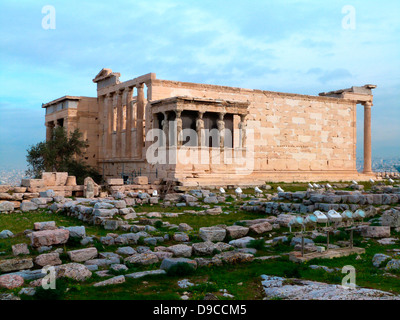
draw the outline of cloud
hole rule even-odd
[[[374,135],[396,144],[387,130],[398,127],[396,119],[400,116],[399,100],[400,72],[400,1],[388,1],[383,5],[375,1],[353,1],[357,18],[356,30],[342,30],[342,7],[348,3],[342,0],[329,2],[290,0],[276,2],[256,0],[246,3],[236,0],[202,0],[134,1],[122,0],[117,3],[102,1],[51,1],[56,8],[57,30],[42,30],[41,25],[43,2],[3,0],[0,12],[0,82],[0,120],[4,128],[0,130],[3,149],[11,150],[15,145],[25,150],[30,141],[44,139],[43,112],[40,104],[67,94],[96,96],[96,87],[91,81],[101,68],[108,67],[122,74],[121,79],[127,80],[149,72],[157,73],[158,78],[315,95],[319,93],[369,83],[378,84],[375,100],[374,122],[386,124],[377,126]],[[2,139],[10,134],[14,136],[12,145]],[[12,119],[18,111],[21,122],[17,123]],[[25,133],[29,129],[34,133],[28,138]],[[14,130],[22,124],[25,131]],[[20,156],[16,146],[12,154]]]

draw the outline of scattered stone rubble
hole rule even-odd
[[[324,190],[300,192],[283,192],[272,195],[256,195],[249,202],[246,195],[220,195],[207,190],[192,190],[185,193],[168,193],[162,198],[145,185],[148,181],[139,177],[135,181],[143,190],[126,189],[120,178],[108,181],[110,193],[105,192],[91,179],[86,179],[84,187],[76,186],[76,180],[66,174],[44,174],[43,179],[23,181],[23,187],[10,189],[0,185],[0,214],[35,211],[39,209],[76,218],[85,223],[101,227],[110,232],[104,236],[96,237],[86,233],[86,226],[62,227],[51,221],[34,223],[31,230],[24,231],[31,244],[16,244],[12,246],[13,259],[0,259],[0,288],[12,289],[21,288],[23,294],[35,294],[30,289],[40,285],[45,274],[41,273],[41,267],[54,266],[58,279],[63,277],[79,281],[86,281],[94,273],[106,279],[93,285],[97,287],[122,284],[129,278],[137,279],[147,276],[163,275],[178,264],[185,264],[194,269],[227,264],[249,263],[255,260],[274,259],[279,256],[254,258],[257,250],[248,247],[253,240],[261,239],[278,229],[288,227],[289,221],[299,213],[306,214],[315,210],[355,210],[362,207],[371,218],[381,213],[379,226],[361,225],[358,231],[366,238],[379,238],[383,245],[397,240],[390,238],[392,229],[400,228],[400,207],[394,207],[400,202],[400,189],[392,187],[375,188],[373,192]],[[347,291],[338,287],[309,281],[298,282],[294,285],[281,278],[264,276],[263,286],[268,297],[277,297],[287,299],[362,299],[361,295],[372,299],[379,298],[396,299],[398,298],[375,290],[359,289]],[[212,216],[225,214],[223,203],[236,200],[245,201],[241,209],[254,212],[259,211],[265,213],[265,218],[239,221],[232,225],[221,225],[202,227],[196,232],[190,225],[183,223],[176,225],[163,221],[165,217],[172,218],[182,215]],[[400,261],[388,255],[377,254],[371,263],[376,267],[390,271],[400,269]],[[175,213],[155,212],[136,212],[134,206],[160,204],[166,208],[193,206],[196,210],[179,210]],[[314,252],[319,249],[312,239],[320,235],[314,232],[311,239],[305,238],[305,252]],[[130,266],[150,266],[159,265],[159,269],[128,274]],[[289,242],[286,235],[265,240],[266,246]],[[296,252],[301,250],[301,238],[293,237],[290,244]],[[101,252],[94,246],[97,242],[105,248],[117,246],[114,252]],[[0,234],[0,239],[6,239],[14,236],[11,230],[2,230]],[[65,249],[71,241],[80,243],[83,249]],[[332,270],[322,266],[311,266],[315,269]],[[72,191],[81,196],[71,199]],[[202,241],[192,242],[194,236]],[[115,272],[122,273],[115,276]]]
[[[288,279],[277,277],[262,275],[262,285],[267,298],[271,299],[300,300],[400,300],[400,296],[377,290],[361,288],[357,288],[353,289],[344,287],[340,285],[332,285],[318,282],[295,279]]]

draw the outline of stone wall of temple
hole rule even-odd
[[[342,99],[291,94],[189,83],[160,80],[152,80],[151,85],[152,99],[157,100],[177,96],[183,96],[240,101],[249,101],[249,113],[246,119],[248,129],[254,129],[254,140],[248,137],[247,146],[254,144],[254,171],[251,176],[243,179],[252,179],[257,178],[275,180],[295,179],[310,180],[319,178],[324,179],[333,179],[357,176],[356,167],[356,102],[350,100]],[[188,177],[190,172],[202,175],[212,174],[233,173],[234,166],[195,166],[187,165],[180,167],[178,171],[183,170],[181,177]]]
[[[59,111],[69,129],[79,128],[89,141],[90,146],[85,156],[89,163],[96,165],[105,178],[122,178],[131,179],[136,175],[147,175],[151,183],[160,178],[178,180],[187,185],[243,184],[258,184],[268,181],[314,181],[365,180],[371,171],[367,166],[364,177],[356,171],[356,104],[361,103],[370,111],[373,97],[371,91],[377,86],[369,85],[312,96],[163,80],[157,79],[153,72],[125,82],[119,80],[120,74],[104,68],[93,80],[97,85],[97,98],[69,97],[81,99],[78,108],[58,111],[46,116],[46,123],[55,123]],[[168,132],[170,120],[180,133],[187,126],[201,133],[201,128],[217,130],[225,139],[219,144],[209,147],[212,141],[201,137],[195,144],[169,145],[169,136],[165,138],[167,145],[165,151],[169,154],[167,163],[149,163],[148,154],[154,145],[154,141],[145,141],[151,129],[161,129]],[[365,141],[367,164],[370,157],[370,140]],[[370,134],[370,118],[365,121],[365,131]],[[227,129],[233,129],[232,137],[222,134]],[[174,155],[175,161],[171,162],[169,155]],[[54,108],[51,103],[44,106]],[[225,141],[232,141],[228,147]],[[182,149],[187,154],[179,153]]]
[[[99,135],[98,131],[99,121],[98,104],[96,98],[86,97],[68,97],[68,96],[59,102],[56,99],[53,106],[52,103],[45,105],[47,111],[50,108],[55,108],[46,113],[45,122],[47,127],[46,140],[50,139],[52,129],[59,126],[63,126],[68,134],[72,133],[75,129],[79,129],[82,134],[82,139],[86,141],[87,139],[89,146],[84,151],[82,159],[92,166],[97,167],[98,163]]]

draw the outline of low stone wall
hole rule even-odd
[[[374,194],[364,194],[358,191],[315,192],[308,191],[306,192],[284,192],[278,193],[278,197],[271,199],[263,199],[248,201],[241,209],[248,211],[259,211],[268,214],[277,215],[283,212],[287,212],[304,214],[311,213],[318,210],[327,212],[331,210],[342,211],[348,210],[355,211],[361,208],[367,208],[367,211],[374,211],[374,205],[394,205],[400,203],[400,190],[395,187],[390,190],[394,193]]]

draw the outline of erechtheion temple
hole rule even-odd
[[[369,85],[325,93],[315,96],[284,93],[164,80],[159,80],[153,72],[125,82],[119,80],[120,74],[104,68],[92,81],[97,84],[97,98],[66,96],[43,105],[46,111],[47,138],[51,137],[51,129],[57,126],[64,126],[68,131],[79,128],[90,145],[83,157],[88,163],[98,168],[105,178],[123,178],[127,180],[138,174],[148,176],[151,182],[160,179],[177,181],[186,186],[207,185],[248,185],[268,182],[366,180],[373,176],[371,165],[371,108],[373,104],[372,90],[377,86]],[[361,104],[365,107],[364,172],[359,174],[356,169],[356,104]]]

